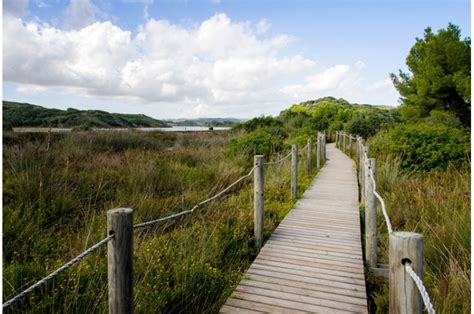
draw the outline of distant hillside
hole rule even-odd
[[[240,119],[232,118],[199,118],[195,119],[176,119],[164,120],[164,122],[170,125],[177,126],[210,126],[217,127],[232,126],[241,121]]]
[[[67,110],[51,109],[26,103],[22,103],[7,101],[3,101],[3,125],[7,127],[75,127],[79,126],[104,128],[127,127],[163,127],[167,126],[164,122],[152,118],[142,114],[124,114],[110,113],[98,110],[80,110],[69,108]]]

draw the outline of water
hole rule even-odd
[[[126,131],[135,129],[136,130],[144,132],[160,131],[169,132],[199,132],[210,131],[209,127],[197,126],[172,126],[174,127],[162,128],[93,128],[92,131]],[[47,132],[62,133],[71,132],[73,128],[23,128],[13,128],[13,132],[26,133],[36,133]],[[229,127],[214,127],[213,130],[216,131],[222,131],[232,129]]]

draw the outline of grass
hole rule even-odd
[[[238,156],[230,158],[225,153],[233,134],[227,132],[182,134],[123,132],[82,132],[52,135],[50,149],[46,134],[17,134],[5,131],[3,151],[3,221],[3,299],[7,300],[104,237],[106,228],[106,210],[118,207],[134,208],[134,223],[142,222],[186,209],[221,190],[250,169],[253,161]],[[186,313],[191,312],[217,312],[258,252],[254,247],[253,231],[252,180],[248,179],[237,186],[230,193],[188,216],[169,223],[137,230],[134,243],[134,288],[136,313],[154,312]],[[107,281],[106,250],[102,248],[4,312],[107,312]],[[266,170],[265,185],[265,238],[269,237],[272,231],[295,203],[290,199],[289,178],[289,160],[282,164],[271,166]],[[302,194],[312,180],[307,176],[304,156],[300,162],[298,195]]]
[[[470,254],[471,241],[470,236],[471,225],[470,214],[470,162],[466,161],[463,166],[457,167],[450,165],[446,170],[420,174],[415,173],[407,174],[400,171],[400,162],[397,158],[389,157],[377,159],[377,190],[385,200],[387,209],[394,231],[408,231],[420,233],[424,236],[424,282],[433,303],[435,310],[439,313],[471,313],[470,294],[471,281]],[[388,313],[388,285],[369,275],[368,279],[369,303],[371,312],[378,313]],[[378,216],[378,261],[382,264],[388,264],[388,234],[384,218],[379,205]]]

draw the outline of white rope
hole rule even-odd
[[[28,294],[38,287],[44,284],[53,278],[66,270],[74,264],[81,260],[92,253],[103,245],[110,241],[115,235],[112,234],[91,247],[65,264],[50,274],[20,293],[3,304],[3,309],[4,309],[16,302],[20,299]]]
[[[430,297],[426,290],[422,281],[415,272],[411,266],[409,262],[405,263],[405,269],[407,272],[411,277],[415,283],[419,291],[425,305],[425,308],[429,314],[435,314],[435,310],[431,302]]]
[[[290,156],[291,156],[291,152],[289,153],[284,157],[278,160],[270,162],[264,163],[266,165],[272,165],[280,163],[284,161]]]
[[[209,198],[205,200],[200,202],[190,209],[171,215],[146,222],[134,225],[134,228],[138,228],[147,226],[159,223],[168,220],[176,218],[193,212],[200,207],[213,200],[219,197],[225,193],[238,183],[247,178],[250,177],[253,172],[258,166],[254,166],[247,175],[242,176],[220,192]]]
[[[381,203],[382,211],[383,215],[385,219],[388,231],[388,232],[390,235],[393,231],[389,216],[388,217],[388,212],[387,214],[385,203],[382,197],[377,193],[376,189],[376,185],[374,177],[373,172],[371,169],[369,172],[372,183],[373,191],[374,194],[380,202]]]

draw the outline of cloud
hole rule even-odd
[[[5,14],[9,14],[15,16],[22,16],[26,14],[28,6],[28,0],[3,0],[3,13]]]
[[[65,12],[65,26],[70,29],[79,29],[89,25],[93,23],[97,20],[96,16],[100,11],[91,1],[87,0],[71,0]]]
[[[84,22],[88,17],[92,21],[96,11],[89,1],[70,1],[70,16],[83,16],[84,27],[71,21],[76,27],[65,31],[37,21],[26,21],[20,18],[11,16],[4,18],[4,80],[22,84],[18,92],[41,92],[41,87],[59,86],[71,93],[98,99],[113,99],[169,108],[175,106],[181,112],[196,116],[214,113],[227,116],[233,115],[229,110],[250,115],[277,113],[290,103],[328,95],[355,97],[362,97],[366,87],[361,84],[361,74],[365,66],[360,61],[354,65],[344,64],[325,66],[298,54],[283,55],[282,50],[293,42],[294,38],[286,34],[264,36],[271,24],[265,20],[254,23],[233,21],[225,14],[217,14],[192,27],[186,27],[163,20],[148,19],[135,33],[119,28],[110,21]]]
[[[44,86],[34,85],[18,85],[16,89],[17,91],[17,92],[25,94],[36,94],[45,92],[49,89],[48,88]]]
[[[270,23],[265,19],[261,19],[256,25],[256,33],[259,34],[263,34],[267,32],[271,27],[271,23]]]

